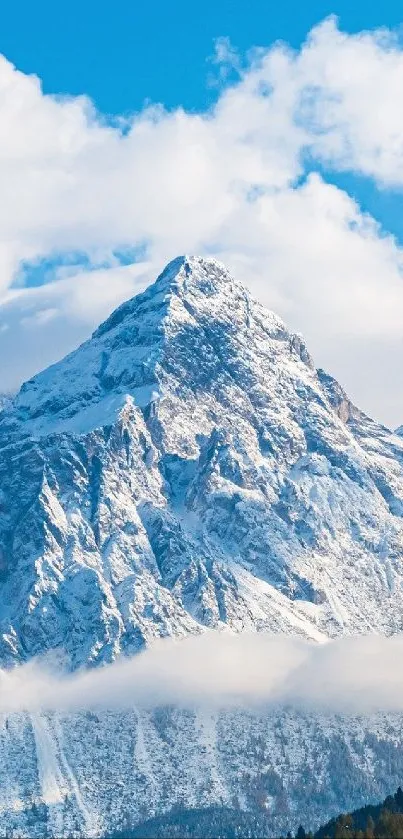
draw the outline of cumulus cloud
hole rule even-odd
[[[212,631],[199,636],[176,640],[159,641],[154,647],[128,660],[121,660],[99,669],[64,676],[39,662],[32,662],[9,671],[0,671],[0,713],[47,710],[74,711],[85,709],[116,709],[173,704],[182,707],[242,708],[250,710],[285,705],[301,710],[353,714],[368,714],[380,711],[403,713],[403,668],[399,663],[403,658],[403,636],[345,638],[320,644],[310,643],[296,638],[244,633],[236,635]]]
[[[320,165],[373,178],[380,186],[398,188],[403,185],[403,120],[400,102],[403,73],[403,51],[393,33],[383,31],[346,35],[331,18],[314,29],[298,52],[280,44],[253,51],[242,61],[225,38],[218,41],[216,60],[223,70],[216,105],[206,113],[169,111],[157,104],[129,117],[107,122],[86,98],[44,96],[38,78],[21,73],[4,58],[0,58],[0,176],[2,187],[0,214],[0,350],[9,360],[0,375],[0,389],[8,389],[75,346],[113,306],[149,283],[168,260],[182,252],[210,254],[224,260],[264,303],[278,311],[296,330],[304,332],[318,363],[337,376],[363,408],[395,425],[403,419],[403,398],[397,395],[403,354],[401,330],[403,304],[402,247],[363,211],[351,197],[313,171]],[[46,287],[29,289],[29,265],[57,257],[68,264],[46,272]],[[119,267],[116,252],[129,248],[138,249],[137,265]],[[70,264],[68,254],[80,252],[85,258],[83,266]]]

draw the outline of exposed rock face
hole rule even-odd
[[[135,653],[155,637],[200,632],[212,627],[293,633],[317,641],[345,633],[398,632],[403,624],[403,439],[373,422],[354,407],[335,380],[315,368],[303,341],[257,302],[216,261],[181,257],[170,264],[150,289],[117,309],[80,348],[24,385],[15,399],[0,412],[0,650],[3,664],[22,661],[52,649],[66,651],[71,667],[107,662],[122,654]],[[104,715],[95,733],[82,716],[79,721],[44,718],[12,720],[2,736],[6,766],[32,745],[32,772],[27,783],[12,781],[0,831],[13,823],[25,831],[27,789],[48,803],[42,814],[55,834],[92,827],[108,824],[109,815],[119,821],[135,798],[149,800],[154,787],[156,805],[167,808],[177,801],[181,784],[173,771],[173,791],[161,770],[161,754],[175,748],[186,801],[199,803],[234,796],[252,806],[247,787],[239,789],[237,756],[226,755],[219,722],[205,747],[206,767],[185,744],[189,735],[197,753],[206,728],[182,714],[173,717],[161,737],[153,722],[143,736],[134,717]],[[359,773],[348,722],[322,758],[328,768],[314,769],[323,797],[310,813],[321,820],[331,813],[360,803],[360,793],[378,798],[395,787],[395,771],[382,769],[384,740],[397,756],[398,722],[389,731],[377,720],[375,734],[353,734],[358,743],[370,735],[376,767],[373,783]],[[288,750],[282,770],[265,751],[264,765],[280,775],[278,791],[267,791],[276,830],[292,816],[295,801],[310,795],[286,766],[295,753]],[[327,790],[336,749],[344,750],[355,767],[348,798]],[[325,752],[326,734],[315,736],[305,719],[289,723],[293,748]],[[196,774],[209,772],[210,790],[206,799],[192,788],[192,772],[186,761],[194,762]],[[114,752],[110,724],[127,741],[127,758]],[[264,742],[268,725],[276,729],[276,719],[251,721]],[[116,799],[116,784],[130,790],[128,803]],[[251,776],[263,774],[262,765],[251,757]],[[100,779],[106,763],[110,774],[108,792]],[[74,746],[75,735],[85,742],[86,755]]]

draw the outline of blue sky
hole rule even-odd
[[[262,0],[206,0],[201,4],[192,4],[184,0],[144,2],[72,0],[67,4],[58,4],[45,0],[36,3],[22,0],[18,3],[5,5],[1,17],[0,50],[23,72],[37,74],[42,80],[44,93],[88,94],[102,113],[119,115],[141,109],[147,101],[160,102],[169,109],[182,106],[188,110],[205,110],[218,96],[217,77],[210,59],[214,52],[214,40],[219,37],[228,37],[236,50],[243,54],[255,46],[268,46],[280,38],[298,50],[312,27],[331,14],[337,15],[342,29],[352,33],[384,26],[400,31],[402,24],[402,10],[397,0],[376,3],[322,0],[302,4],[296,0],[277,2]],[[358,198],[363,208],[374,214],[386,228],[403,240],[403,216],[400,191],[380,190],[366,179],[329,172],[328,178],[344,187]]]
[[[58,4],[43,2],[20,2],[2,9],[0,37],[0,153],[0,355],[9,360],[0,373],[0,389],[14,389],[23,380],[74,347],[116,305],[145,286],[169,259],[184,251],[211,254],[225,262],[267,306],[278,312],[293,329],[304,334],[317,363],[335,375],[360,406],[391,425],[403,422],[400,373],[403,362],[403,65],[402,12],[397,3],[297,2],[268,3],[261,0],[191,3],[76,2]],[[220,57],[218,63],[215,42],[221,38]],[[325,20],[333,13],[339,21]]]
[[[147,99],[173,107],[181,105],[189,109],[203,109],[212,99],[215,93],[205,85],[209,73],[208,56],[212,54],[214,38],[228,36],[236,49],[243,52],[255,46],[267,46],[277,39],[283,39],[297,49],[312,27],[330,14],[337,14],[342,30],[352,32],[384,26],[395,28],[402,24],[402,10],[398,0],[385,0],[381,3],[344,0],[315,0],[311,2],[255,0],[206,0],[196,4],[183,0],[143,2],[128,0],[110,2],[90,0],[73,0],[60,4],[45,0],[19,0],[3,5],[1,16],[0,50],[24,72],[38,74],[43,81],[45,93],[89,94],[102,112],[119,113],[140,108]]]

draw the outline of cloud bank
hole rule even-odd
[[[206,706],[218,709],[235,708],[260,711],[286,705],[302,711],[366,715],[382,711],[403,714],[403,635],[388,638],[376,636],[349,638],[315,644],[295,638],[246,633],[233,635],[213,631],[181,640],[166,640],[131,659],[122,660],[98,669],[65,676],[38,662],[32,662],[9,671],[0,671],[0,713],[51,711],[77,711],[85,709],[121,709],[173,704],[183,708]]]
[[[401,328],[403,309],[403,247],[362,210],[353,197],[325,180],[324,173],[347,172],[374,181],[382,190],[403,188],[403,112],[401,105],[403,50],[394,34],[385,30],[349,35],[342,33],[332,18],[315,28],[297,53],[282,44],[253,51],[244,59],[237,56],[224,38],[217,42],[217,67],[222,83],[215,106],[206,113],[189,113],[180,108],[170,111],[157,104],[129,117],[107,122],[87,98],[44,96],[38,78],[21,73],[4,58],[0,58],[0,179],[3,191],[0,212],[0,353],[9,360],[0,373],[0,390],[13,388],[23,379],[76,345],[115,305],[144,287],[172,257],[184,252],[210,254],[224,261],[266,305],[276,310],[295,329],[304,333],[317,362],[338,377],[361,407],[393,425],[403,422],[403,398],[399,388],[403,351]],[[228,85],[226,66],[238,73],[237,81]]]

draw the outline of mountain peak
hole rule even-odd
[[[221,274],[229,276],[229,273],[224,264],[212,257],[207,257],[191,254],[183,254],[172,259],[165,267],[155,282],[168,281],[177,277],[188,277],[192,274],[202,271],[208,272],[216,270]]]
[[[13,418],[23,422],[26,433],[35,437],[66,430],[79,433],[112,424],[128,396],[138,411],[148,408],[158,394],[168,401],[186,393],[187,405],[191,394],[206,405],[213,395],[223,405],[236,388],[244,401],[261,365],[267,367],[266,376],[272,371],[276,381],[282,372],[287,376],[315,376],[314,366],[302,338],[291,334],[280,319],[261,305],[217,260],[185,255],[170,262],[154,283],[143,292],[120,306],[79,348],[23,385],[14,403]]]
[[[214,258],[191,255],[182,255],[169,262],[153,284],[147,290],[146,294],[151,298],[164,292],[168,299],[177,298],[188,301],[217,314],[221,306],[226,309],[228,304],[233,307],[245,306],[245,302],[252,299],[250,293],[244,285],[232,275],[228,269],[220,262]]]
[[[137,315],[140,308],[149,310],[154,309],[159,318],[167,316],[173,299],[177,298],[186,299],[190,297],[197,298],[204,307],[214,305],[215,310],[226,303],[230,298],[242,300],[249,297],[249,293],[243,285],[233,277],[223,264],[216,259],[192,255],[183,255],[175,258],[168,263],[155,281],[148,286],[145,291],[124,302],[95,330],[92,337],[96,338],[117,327],[127,319]]]
[[[194,255],[183,255],[175,258],[166,266],[154,284],[156,288],[163,286],[176,291],[188,290],[191,286],[196,287],[202,292],[210,294],[225,284],[245,290],[241,284],[235,280],[223,264],[214,258]]]

